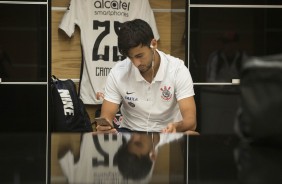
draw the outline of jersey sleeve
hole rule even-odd
[[[154,36],[155,39],[158,40],[160,39],[160,36],[158,31],[157,26],[155,19],[154,13],[152,9],[148,0],[143,0],[143,5],[141,6],[144,6],[137,11],[140,12],[140,17],[147,22],[151,26]],[[142,10],[144,11],[139,11]]]
[[[75,27],[77,18],[76,13],[77,9],[76,7],[77,1],[75,0],[71,0],[69,5],[59,25],[59,29],[63,30],[70,38],[72,36],[75,30]]]
[[[190,97],[195,95],[194,90],[192,78],[190,73],[188,69],[184,64],[185,63],[181,63],[180,66],[175,74],[175,85],[176,92],[175,90],[177,100],[180,100],[184,98]]]
[[[107,78],[106,84],[105,87],[105,100],[106,100],[113,103],[120,104],[122,100],[121,96],[118,90],[117,81],[115,79],[115,75],[114,77],[112,70]]]

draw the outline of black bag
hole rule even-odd
[[[235,125],[235,130],[241,138],[252,142],[271,143],[282,143],[282,55],[276,55],[262,58],[251,58],[244,63],[242,68],[241,75],[240,89],[241,95],[241,105]]]
[[[60,80],[53,75],[51,81],[51,131],[58,132],[88,132],[92,131],[91,121],[87,112],[84,104],[77,94],[76,87],[73,81],[69,79],[64,81]]]

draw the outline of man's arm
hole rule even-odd
[[[178,101],[178,103],[183,120],[179,122],[170,123],[163,131],[164,132],[185,132],[189,130],[190,130],[194,131],[196,128],[196,107],[193,95],[192,97],[185,98]]]
[[[101,116],[99,117],[102,117],[106,119],[112,124],[114,118],[119,109],[119,104],[113,103],[104,99],[103,102],[101,110]],[[98,132],[109,133],[115,133],[116,131],[116,129],[113,129],[109,126],[99,126],[99,124],[96,128],[96,129]]]
[[[196,128],[196,107],[193,95],[192,97],[185,98],[178,101],[178,103],[183,120],[181,122],[177,122],[176,125],[176,131],[179,132],[183,132],[189,130],[193,130],[193,132]]]

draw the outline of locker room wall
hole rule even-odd
[[[69,4],[70,0],[53,0],[52,3],[51,24],[52,30],[51,34],[52,46],[52,54],[51,73],[61,79],[72,79],[78,84],[80,75],[81,57],[80,32],[79,28],[77,27],[75,32],[70,39],[63,31],[58,29],[58,26]],[[158,49],[178,57],[184,60],[185,58],[185,47],[183,41],[183,35],[185,28],[185,0],[149,0],[150,4],[155,16],[156,22],[160,36],[160,39],[158,43]],[[92,121],[95,116],[95,112],[101,105],[87,105],[86,107]],[[174,22],[172,28],[172,21]]]

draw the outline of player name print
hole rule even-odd
[[[107,75],[111,72],[109,71],[113,68],[105,67],[96,67],[96,76],[109,76]]]

